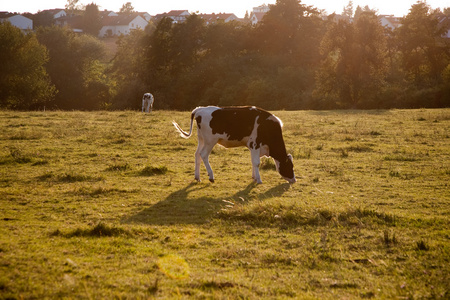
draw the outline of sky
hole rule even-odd
[[[108,10],[119,11],[123,4],[130,1],[136,11],[143,12],[147,12],[152,15],[163,13],[172,10],[187,10],[192,13],[194,12],[203,13],[233,13],[239,17],[244,17],[246,11],[251,12],[253,8],[262,4],[274,4],[276,0],[188,0],[100,0],[79,0],[79,3],[84,5],[94,3],[100,6],[100,10]],[[57,8],[64,8],[68,0],[0,0],[0,11],[18,12],[21,13],[28,12],[35,13],[42,10]],[[417,0],[353,0],[354,10],[358,5],[364,7],[367,5],[372,9],[378,10],[378,14],[394,15],[400,17],[407,15],[412,5],[417,3]],[[334,12],[338,13],[342,13],[344,7],[348,5],[349,0],[301,0],[301,4],[312,5],[318,9],[323,9],[329,14]],[[432,9],[450,7],[450,0],[426,0],[427,4],[434,8]]]

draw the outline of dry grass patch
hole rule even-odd
[[[234,299],[444,299],[449,298],[448,278],[450,200],[449,187],[450,160],[449,109],[433,110],[345,111],[280,111],[275,113],[284,123],[283,135],[288,151],[293,155],[297,183],[290,185],[278,175],[271,159],[263,159],[261,169],[262,185],[255,184],[251,178],[250,152],[242,148],[231,149],[215,148],[210,160],[216,179],[216,183],[194,182],[194,157],[197,141],[179,138],[171,123],[174,118],[184,128],[188,128],[190,112],[156,111],[148,115],[131,111],[109,112],[0,112],[0,121],[4,128],[0,136],[0,299],[38,298],[143,299],[151,298]],[[206,179],[206,169],[201,166],[201,178]]]

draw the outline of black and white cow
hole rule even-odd
[[[269,156],[273,158],[275,162],[277,170],[283,178],[292,183],[296,182],[293,167],[293,160],[291,155],[287,154],[282,134],[282,124],[281,120],[272,114],[264,110],[254,107],[222,107],[209,106],[207,107],[198,107],[192,111],[191,116],[190,133],[185,132],[175,121],[173,124],[183,138],[188,138],[192,135],[193,129],[193,120],[196,119],[198,130],[198,147],[195,154],[195,179],[200,182],[200,159],[202,159],[207,170],[210,182],[214,182],[214,177],[213,172],[209,163],[209,156],[214,146],[218,143],[226,148],[233,147],[244,146],[248,147],[251,152],[252,172],[253,179],[258,183],[262,183],[259,172],[260,157],[265,156]]]
[[[152,94],[150,93],[146,93],[143,95],[142,104],[142,112],[144,112],[144,111],[148,113],[152,111],[154,100],[154,98]]]

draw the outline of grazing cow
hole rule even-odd
[[[218,143],[226,148],[233,147],[244,146],[248,147],[251,152],[252,172],[253,179],[258,183],[262,183],[259,172],[260,157],[265,156],[269,156],[273,158],[275,162],[277,170],[283,178],[292,183],[296,182],[293,167],[293,160],[291,155],[287,154],[284,141],[282,135],[282,124],[281,120],[272,114],[264,110],[254,107],[222,107],[209,106],[207,107],[198,107],[192,111],[191,116],[190,133],[185,132],[175,121],[173,124],[183,138],[188,138],[192,135],[193,129],[193,120],[196,119],[198,130],[198,147],[195,154],[195,179],[200,182],[200,159],[202,159],[207,170],[210,182],[214,182],[214,176],[208,158],[214,146]]]
[[[150,93],[146,93],[143,95],[142,104],[142,112],[144,112],[144,111],[148,113],[152,111],[153,104],[154,102],[154,98],[152,94]]]

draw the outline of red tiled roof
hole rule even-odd
[[[138,16],[140,15],[138,14],[132,14],[130,15],[121,15],[117,16],[105,17],[102,19],[102,26],[114,26],[127,25]]]

